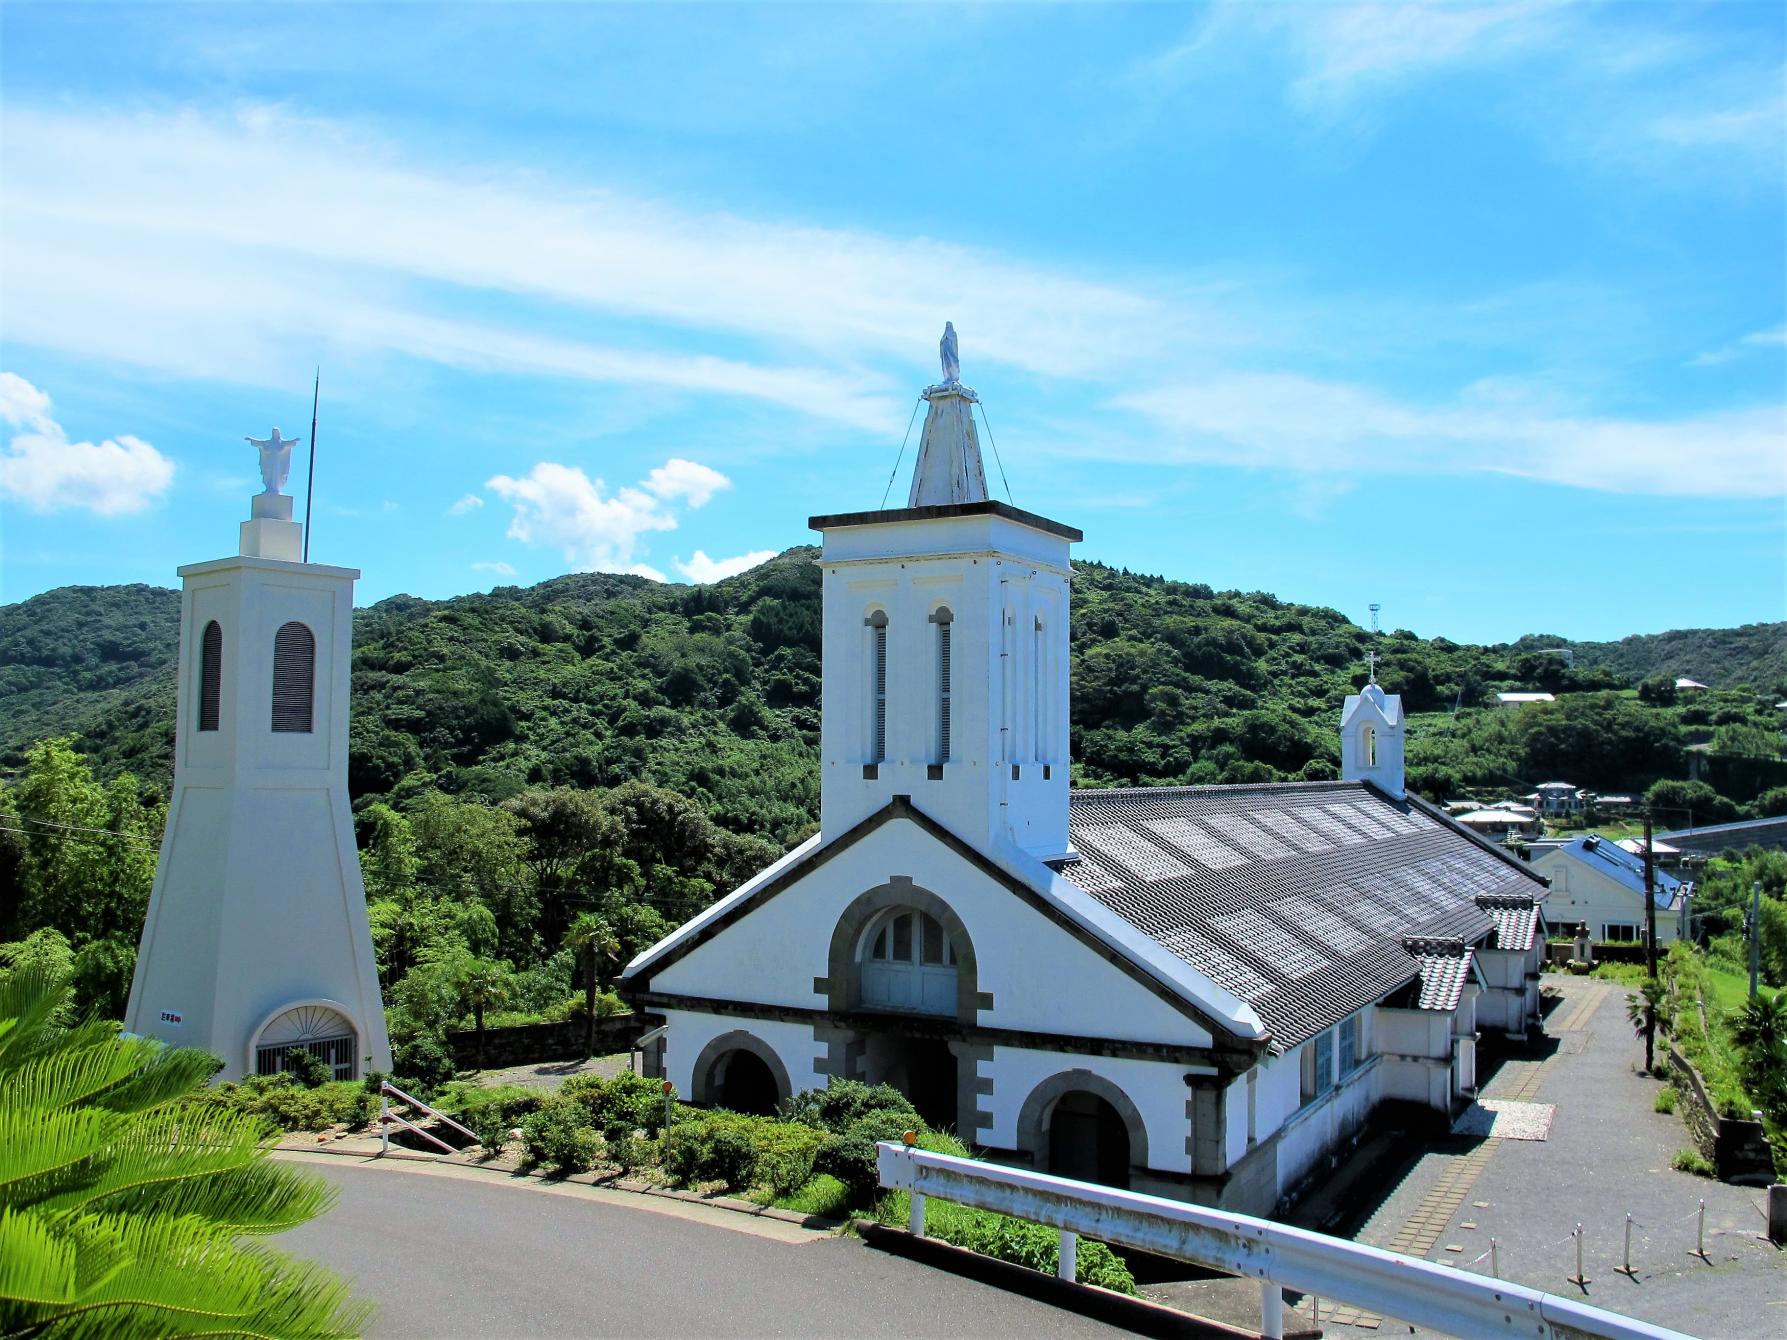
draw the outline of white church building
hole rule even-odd
[[[1068,771],[1070,550],[1080,531],[987,497],[973,415],[975,396],[956,376],[950,331],[906,507],[813,517],[824,543],[821,831],[631,962],[622,991],[667,1024],[648,1063],[693,1101],[759,1111],[837,1075],[898,1086],[927,1117],[993,1157],[1055,1173],[1264,1213],[1390,1103],[1447,1117],[1475,1091],[1476,1040],[1485,1028],[1521,1035],[1537,1017],[1544,880],[1404,790],[1402,706],[1373,682],[1347,700],[1340,721],[1344,780],[1325,783],[1071,791]]]

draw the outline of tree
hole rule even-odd
[[[414,889],[420,864],[415,836],[408,820],[388,805],[380,802],[370,805],[359,817],[359,825],[363,832],[360,861],[368,901],[404,897]]]
[[[619,952],[619,942],[607,921],[596,913],[582,912],[573,920],[565,935],[564,944],[578,954],[584,981],[586,1026],[585,1037],[585,1056],[594,1056],[595,1002],[599,986],[598,975],[599,963]]]
[[[509,1000],[511,972],[508,965],[484,960],[474,960],[466,969],[461,979],[461,987],[473,1011],[475,1032],[477,1065],[480,1070],[485,1069],[485,1010],[498,1008]]]
[[[1645,804],[1660,815],[1666,816],[1667,823],[1684,827],[1735,821],[1740,817],[1739,806],[1704,782],[1663,779],[1651,786],[1645,795]]]
[[[71,1004],[67,985],[36,970],[0,979],[0,1143],[7,1175],[0,1177],[0,1334],[163,1338],[181,1335],[331,1337],[359,1335],[371,1309],[349,1301],[347,1286],[324,1269],[241,1239],[286,1231],[326,1210],[334,1194],[319,1178],[266,1158],[270,1146],[259,1119],[243,1112],[184,1103],[216,1069],[215,1057],[124,1037],[100,1019],[67,1028],[55,1021]]]
[[[1627,1013],[1637,1035],[1642,1036],[1645,1042],[1645,1070],[1647,1074],[1654,1072],[1654,1043],[1660,1009],[1666,997],[1666,991],[1661,981],[1654,976],[1646,978],[1640,985],[1638,992],[1627,996]]]

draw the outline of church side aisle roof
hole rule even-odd
[[[1544,881],[1421,805],[1395,801],[1362,782],[1076,791],[1072,796],[1070,833],[1082,860],[1064,868],[1062,875],[1176,956],[1250,1004],[1271,1030],[1274,1049],[1285,1050],[1419,978],[1422,964],[1403,945],[1408,937],[1476,943],[1516,918],[1490,914],[1477,900],[1512,900],[1528,907],[1543,894]]]

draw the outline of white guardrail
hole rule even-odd
[[[1460,1338],[1512,1336],[1550,1340],[1604,1337],[1608,1340],[1691,1340],[1680,1333],[1528,1287],[1254,1217],[883,1142],[877,1147],[880,1185],[912,1193],[911,1232],[924,1237],[925,1198],[932,1197],[1005,1214],[1061,1230],[1060,1274],[1073,1280],[1079,1235],[1262,1281],[1262,1335],[1276,1339],[1283,1334],[1282,1289],[1334,1300]]]
[[[473,1142],[477,1142],[477,1135],[453,1119],[408,1094],[385,1080],[381,1085],[381,1110],[379,1118],[381,1141],[381,1155],[389,1152],[390,1128],[394,1123],[450,1155],[458,1152],[454,1147],[391,1110],[389,1101],[392,1096],[464,1135]]]

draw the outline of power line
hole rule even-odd
[[[887,499],[898,471],[910,434],[920,404],[924,403],[924,399],[921,395],[915,402],[899,452],[897,456],[881,501],[881,506],[885,508]]]
[[[67,824],[43,819],[29,815],[12,814],[9,816],[22,822],[75,832],[105,835],[159,846],[159,840],[118,830]],[[18,829],[7,828],[6,831],[30,834],[38,830]]]

